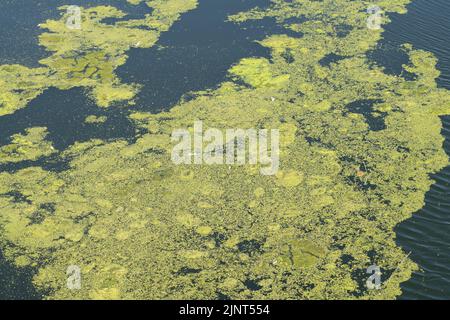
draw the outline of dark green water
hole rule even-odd
[[[139,109],[154,112],[169,108],[181,99],[188,99],[190,91],[213,88],[225,78],[228,67],[246,56],[268,56],[268,51],[254,43],[269,34],[290,32],[279,27],[271,20],[249,23],[244,30],[224,21],[228,15],[257,6],[268,6],[269,0],[200,0],[199,8],[182,16],[169,32],[163,34],[158,44],[164,47],[162,51],[156,48],[131,50],[128,62],[117,71],[124,82],[140,82],[144,87],[138,98]],[[117,108],[102,110],[96,107],[79,87],[64,92],[53,88],[46,91],[26,108],[8,116],[0,117],[0,144],[5,143],[11,135],[33,126],[47,126],[50,133],[49,137],[57,148],[63,149],[76,141],[82,141],[94,138],[130,138],[134,136],[134,129],[126,118],[129,110]],[[437,181],[426,197],[426,207],[397,227],[398,243],[407,252],[411,252],[411,258],[420,265],[423,270],[415,274],[412,279],[402,285],[404,293],[401,299],[419,299],[423,298],[450,299],[450,166],[432,177]],[[408,15],[393,15],[391,24],[386,28],[385,39],[371,56],[377,63],[386,67],[388,72],[399,73],[405,58],[398,49],[402,43],[408,42],[419,48],[433,52],[439,59],[439,69],[443,72],[438,82],[440,86],[450,89],[450,2],[446,0],[417,0],[410,4]],[[0,64],[18,63],[29,66],[36,66],[39,59],[48,55],[37,44],[38,29],[36,25],[46,19],[58,17],[57,7],[64,4],[92,5],[110,3],[132,13],[130,17],[142,15],[142,7],[125,6],[116,0],[63,1],[59,0],[33,1],[25,0],[3,0],[0,5]],[[33,272],[29,270],[18,271],[6,263],[0,256],[0,299],[11,299],[40,298],[29,283]],[[83,123],[85,117],[91,114],[108,116],[108,121],[99,127]],[[444,125],[443,133],[447,138],[445,147],[450,156],[450,117],[442,118]],[[63,164],[47,159],[45,165],[54,170],[63,168]],[[0,167],[0,170],[16,170],[34,163],[23,163],[13,167]]]

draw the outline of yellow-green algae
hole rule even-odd
[[[63,90],[75,87],[85,87],[90,89],[93,98],[99,107],[107,107],[118,101],[131,101],[139,89],[137,84],[123,84],[115,74],[115,70],[127,61],[127,51],[131,48],[149,48],[155,45],[161,32],[167,31],[172,24],[185,12],[194,9],[197,5],[197,0],[154,0],[146,2],[151,13],[146,14],[144,19],[126,20],[120,20],[111,25],[104,22],[105,18],[126,18],[126,13],[112,6],[99,6],[82,9],[82,20],[81,29],[70,29],[65,25],[71,13],[64,13],[59,20],[49,20],[39,26],[47,31],[39,36],[39,44],[52,53],[49,57],[39,61],[42,67],[38,68],[29,68],[19,65],[0,65],[0,116],[10,114],[23,107],[49,87],[55,87]],[[62,6],[60,11],[65,12],[68,7]]]
[[[92,124],[99,124],[103,123],[107,121],[107,117],[105,116],[101,116],[89,115],[91,116],[87,116],[85,120],[85,123]]]
[[[217,298],[219,294],[234,299],[393,299],[401,293],[399,284],[409,278],[416,266],[395,243],[394,227],[423,206],[425,193],[433,182],[428,176],[449,164],[442,147],[440,115],[450,114],[450,93],[436,86],[436,59],[430,54],[407,45],[403,49],[412,57],[405,69],[418,77],[413,81],[387,74],[367,60],[366,52],[375,47],[382,32],[367,29],[365,9],[374,2],[386,12],[404,12],[407,1],[296,0],[289,2],[275,0],[268,10],[252,10],[229,18],[234,22],[272,17],[282,24],[302,32],[304,37],[270,36],[260,43],[272,49],[272,60],[249,58],[230,68],[230,79],[217,89],[202,93],[192,101],[181,103],[168,112],[157,114],[134,113],[131,117],[136,125],[148,130],[133,143],[120,140],[112,142],[97,140],[75,144],[59,155],[70,161],[70,169],[54,173],[36,166],[0,175],[1,245],[6,257],[18,266],[31,265],[39,269],[33,282],[50,299],[181,299]],[[170,135],[174,129],[190,127],[200,118],[206,128],[279,128],[281,133],[281,170],[275,177],[261,176],[256,166],[174,166],[170,160],[171,148]],[[372,131],[363,115],[350,112],[346,105],[366,100],[373,101],[373,113],[382,115],[386,128]],[[380,290],[368,291],[364,286],[366,269],[375,262],[391,278]],[[69,265],[79,265],[82,270],[82,289],[74,292],[66,287],[66,270]],[[346,57],[326,67],[319,62],[331,53]],[[308,23],[288,24],[291,17],[305,17]],[[341,35],[336,32],[342,24],[351,27],[347,35]],[[281,85],[272,85],[276,77],[284,77]],[[255,282],[257,288],[245,286],[248,280]]]
[[[50,142],[45,140],[47,133],[47,129],[43,127],[34,127],[26,130],[25,134],[16,134],[12,136],[10,144],[0,147],[0,164],[5,163],[14,163],[27,160],[36,160],[42,157],[50,155],[57,152]]]

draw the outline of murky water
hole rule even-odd
[[[144,86],[138,97],[137,109],[155,112],[170,108],[191,91],[213,88],[226,77],[229,66],[246,56],[268,56],[268,51],[254,42],[268,34],[289,33],[270,20],[247,24],[245,30],[225,21],[226,16],[256,6],[266,6],[269,0],[231,0],[203,0],[198,9],[184,15],[168,32],[163,34],[156,48],[131,50],[128,62],[118,70],[118,75],[125,82],[137,82]],[[4,143],[11,135],[33,126],[47,126],[50,133],[49,137],[58,149],[63,149],[77,141],[83,141],[93,138],[125,138],[134,136],[134,130],[126,117],[129,111],[123,108],[99,109],[86,96],[83,90],[79,88],[63,91],[51,88],[32,102],[28,107],[8,116],[0,117],[0,144]],[[423,269],[402,285],[404,292],[402,299],[432,298],[450,298],[450,171],[449,167],[433,177],[437,182],[427,195],[425,207],[397,228],[398,242]],[[388,72],[397,73],[404,61],[397,48],[400,44],[408,42],[419,48],[433,52],[439,59],[439,69],[443,72],[438,82],[440,86],[450,89],[450,3],[446,0],[416,0],[410,5],[408,15],[392,15],[393,22],[386,28],[385,38],[378,51],[373,53],[373,58],[387,68]],[[36,66],[38,60],[48,55],[37,44],[38,30],[35,25],[49,18],[55,18],[58,14],[55,8],[64,4],[104,4],[106,1],[62,1],[58,0],[36,1],[13,1],[5,0],[0,5],[0,64],[20,63],[29,66]],[[19,272],[3,261],[0,255],[0,298],[38,298],[30,284],[30,272]],[[84,124],[85,117],[92,114],[108,116],[108,121],[101,126]],[[450,117],[443,118],[446,151],[450,154]],[[126,10],[136,16],[141,14],[140,7],[127,6]],[[120,8],[123,2],[109,1]],[[0,170],[12,170],[15,168],[0,168]]]
[[[229,67],[243,58],[252,56],[269,57],[269,50],[257,44],[255,40],[262,40],[267,34],[289,33],[289,31],[279,26],[272,20],[257,21],[244,24],[242,28],[225,21],[229,15],[258,6],[263,7],[269,4],[269,0],[232,0],[217,0],[213,1],[201,1],[197,9],[187,13],[167,32],[163,33],[157,45],[149,49],[130,49],[128,62],[117,70],[117,75],[126,83],[138,83],[144,85],[137,98],[136,110],[150,111],[155,112],[170,108],[189,92],[214,88],[226,78]],[[110,139],[134,136],[134,130],[126,117],[131,109],[111,108],[106,110],[96,107],[94,103],[88,99],[81,88],[63,91],[51,88],[30,103],[28,107],[17,112],[0,118],[0,143],[5,144],[11,135],[33,126],[47,126],[50,133],[49,139],[53,141],[56,148],[63,149],[77,141],[84,141],[94,138]],[[33,23],[57,16],[56,7],[70,2],[45,1],[45,9],[38,5],[25,10],[26,6],[19,1],[9,5],[3,4],[4,11],[14,11],[17,17],[14,23],[19,24],[26,19],[29,26],[28,18],[33,10],[41,12]],[[45,56],[35,40],[31,40],[20,32],[16,39],[24,52],[33,52],[32,56],[17,55],[0,51],[0,63],[16,63],[32,65]],[[108,121],[101,125],[91,125],[84,123],[85,117],[91,114],[108,117]],[[0,40],[11,38],[11,34],[5,31],[12,22],[8,20],[0,20],[0,26],[4,32],[0,34]],[[89,1],[89,4],[104,3],[106,1]],[[137,13],[126,17],[131,18],[138,16]],[[38,33],[31,33],[36,38]],[[116,5],[115,0],[109,3]],[[131,12],[138,11],[135,7]],[[129,7],[123,9],[129,12]]]

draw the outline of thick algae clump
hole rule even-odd
[[[25,134],[17,134],[12,136],[11,144],[0,147],[0,164],[5,163],[18,162],[28,160],[36,160],[42,157],[48,156],[56,152],[51,143],[45,140],[46,134],[47,136],[46,128],[38,127],[27,129]]]
[[[146,1],[150,11],[143,19],[125,20],[126,13],[112,6],[99,6],[81,9],[82,21],[80,29],[67,28],[66,23],[70,16],[70,12],[64,13],[59,20],[49,20],[39,26],[45,31],[39,38],[39,43],[52,53],[48,58],[43,59],[39,62],[43,67],[33,69],[17,65],[8,65],[0,66],[0,115],[10,114],[17,110],[26,106],[28,102],[35,98],[50,86],[65,90],[75,87],[85,87],[91,89],[92,97],[100,107],[107,107],[115,102],[132,100],[139,89],[139,86],[122,84],[115,74],[115,70],[127,61],[127,51],[131,48],[151,48],[157,41],[161,33],[168,30],[173,23],[185,12],[194,9],[197,4],[197,0],[182,0],[158,1]],[[113,25],[103,21],[108,18],[119,19]],[[59,9],[65,12],[67,7],[63,6]]]
[[[260,43],[272,50],[272,59],[248,58],[230,68],[230,81],[160,114],[134,113],[130,117],[144,132],[132,143],[120,140],[111,142],[96,140],[75,144],[58,155],[70,163],[66,171],[54,172],[35,167],[0,174],[0,242],[7,258],[18,266],[31,265],[38,269],[33,283],[51,299],[136,299],[188,298],[315,299],[394,298],[400,294],[400,283],[408,279],[416,267],[395,244],[394,227],[422,206],[425,193],[433,182],[428,176],[449,164],[442,147],[440,115],[450,114],[450,93],[436,87],[436,59],[428,53],[405,46],[411,62],[403,68],[416,75],[415,80],[389,75],[368,60],[366,53],[375,47],[382,33],[367,28],[365,11],[371,3],[365,1],[335,0],[316,1],[300,0],[288,2],[275,0],[269,9],[245,12],[229,18],[234,22],[271,17],[286,27],[300,32],[297,38],[277,35],[268,37]],[[174,129],[189,128],[200,118],[206,128],[280,128],[280,170],[275,176],[261,176],[257,166],[174,165],[169,158],[173,147],[170,137]],[[381,290],[370,291],[365,288],[366,269],[374,263],[381,267],[385,280]],[[69,290],[66,285],[66,270],[69,265],[78,265],[83,273],[81,290]],[[375,1],[386,12],[403,12],[408,0]],[[343,58],[327,65],[320,62],[332,53]],[[173,9],[155,7],[158,15]],[[301,16],[305,23],[291,23]]]

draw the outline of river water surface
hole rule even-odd
[[[138,104],[142,110],[155,112],[169,108],[191,91],[213,88],[225,78],[229,67],[244,57],[257,56],[268,56],[269,52],[253,41],[263,39],[267,34],[289,33],[270,20],[248,23],[243,29],[224,21],[228,15],[257,6],[268,6],[269,0],[201,0],[198,9],[187,13],[167,32],[163,33],[157,47],[131,50],[128,62],[116,72],[124,82],[137,82],[145,85],[138,98]],[[401,286],[404,292],[400,299],[419,299],[423,298],[450,299],[450,166],[433,176],[437,182],[427,194],[425,208],[397,227],[397,242],[422,269]],[[126,109],[114,108],[103,110],[97,108],[86,96],[82,89],[77,88],[66,91],[49,89],[23,109],[11,115],[0,117],[0,144],[4,144],[11,135],[32,126],[47,126],[50,133],[49,137],[58,149],[63,149],[76,141],[88,140],[92,138],[132,138],[135,132],[127,118]],[[378,49],[370,55],[377,63],[386,67],[387,72],[396,73],[406,61],[398,47],[405,42],[411,43],[417,48],[433,52],[439,59],[438,67],[442,73],[438,81],[439,86],[450,89],[450,2],[446,0],[414,0],[407,15],[391,15],[392,21],[387,27]],[[105,4],[107,1],[55,1],[2,0],[0,8],[0,65],[17,63],[29,66],[37,66],[38,60],[48,55],[36,42],[39,31],[36,25],[47,19],[58,17],[57,7],[64,4]],[[21,298],[40,298],[31,285],[32,270],[18,271],[5,262],[0,253],[0,299]],[[108,116],[108,121],[99,127],[84,123],[85,116],[93,114]],[[443,117],[446,152],[450,155],[450,117]],[[125,5],[125,10],[139,17],[142,8]],[[123,1],[108,1],[119,7]],[[1,171],[15,168],[0,168]]]

